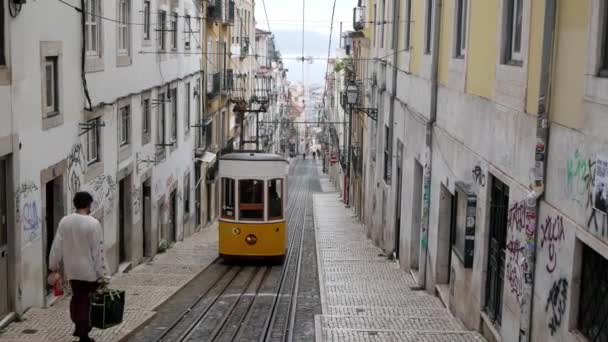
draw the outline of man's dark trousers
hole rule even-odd
[[[88,333],[91,331],[92,327],[90,323],[90,312],[91,296],[97,289],[100,283],[96,282],[92,282],[76,280],[70,280],[70,284],[73,292],[70,305],[70,316],[75,325],[75,329],[74,336],[80,337],[82,341],[88,337]]]

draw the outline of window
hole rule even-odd
[[[159,11],[158,16],[159,16],[158,21],[158,45],[161,51],[162,50],[166,50],[166,37],[165,33],[166,29],[166,12],[164,11]]]
[[[263,185],[264,181],[260,180],[239,180],[239,220],[263,220],[264,216],[264,190]]]
[[[582,255],[583,256],[582,263],[579,305],[579,311],[577,321],[577,329],[590,341],[599,341],[603,342],[608,341],[608,325],[606,317],[608,317],[608,271],[608,260],[588,246],[584,244]],[[567,293],[569,284],[567,279],[563,278],[553,284],[546,307],[553,308],[554,315],[561,317],[564,313],[557,310],[565,311],[568,299]],[[557,328],[556,318],[548,323],[552,333]]]
[[[158,103],[159,109],[157,116],[157,144],[165,144],[165,122],[166,118],[165,117],[166,113],[165,104],[165,96],[163,92],[158,95]]]
[[[2,66],[6,65],[5,46],[5,20],[4,15],[5,17],[4,8],[4,2],[0,0],[0,66]]]
[[[192,30],[191,21],[191,17],[187,14],[184,19],[185,25],[185,31],[184,29],[185,35],[184,39],[185,41],[185,50],[189,50],[191,46],[191,38]]]
[[[150,99],[148,98],[144,98],[142,102],[142,132],[147,135],[150,131],[150,110],[151,112],[150,103]]]
[[[122,55],[127,55],[129,51],[130,30],[130,26],[129,19],[130,18],[129,1],[127,0],[120,0],[119,2],[118,31],[118,53]]]
[[[47,117],[52,116],[59,114],[59,108],[58,101],[59,103],[58,74],[58,57],[56,56],[45,57],[45,103],[46,113]]]
[[[278,220],[283,219],[283,183],[282,179],[274,179],[268,181],[268,220]]]
[[[183,200],[184,212],[184,216],[189,216],[190,214],[190,176],[191,175],[187,174],[184,178]]]
[[[90,165],[98,161],[99,161],[99,126],[100,118],[91,120],[87,122],[92,125],[91,129],[87,131],[86,136],[86,155],[87,165]]]
[[[427,0],[426,12],[425,27],[425,54],[430,54],[432,50],[432,24],[433,18],[432,20],[433,6],[433,0]]]
[[[177,12],[172,14],[171,23],[171,49],[173,50],[177,50],[177,38],[178,34],[177,29],[177,20],[178,16]]]
[[[101,14],[101,0],[90,0],[86,2],[86,12],[89,12],[86,16],[85,27],[85,42],[86,52],[87,56],[100,56],[100,42],[101,44],[100,23],[99,17]]]
[[[391,143],[390,130],[389,126],[385,126],[384,159],[384,179],[388,185],[389,182],[390,184],[391,178],[391,169],[392,165],[391,160]]]
[[[150,40],[150,1],[144,1],[144,8],[143,12],[144,16],[144,29],[143,27],[144,33],[144,40]]]
[[[452,240],[451,242],[453,250],[461,257],[459,258],[464,258],[465,254],[465,244],[467,204],[466,197],[464,197],[463,193],[458,191],[458,188],[454,196],[453,215],[452,219],[453,229]]]
[[[235,180],[228,178],[222,178],[222,204],[221,208],[222,218],[231,219],[235,219]]]
[[[466,52],[467,28],[467,20],[468,0],[457,0],[456,21],[456,25],[455,54],[454,56],[458,58],[463,58]]]
[[[602,77],[608,77],[608,5],[604,4],[603,8],[604,12],[602,17],[604,22],[603,25],[603,39],[601,43],[601,54],[602,52],[599,76]],[[0,43],[2,38],[0,37]],[[0,58],[2,58],[1,54]],[[1,50],[1,45],[0,48]]]
[[[172,90],[171,88],[171,123],[172,127],[171,134],[171,141],[172,143],[177,141],[177,132],[178,128],[177,123],[177,100],[178,102],[177,93],[177,88],[173,88]]]
[[[188,81],[185,85],[185,103],[184,101],[185,109],[185,126],[184,124],[186,134],[189,133],[190,129],[191,119],[191,102],[190,98],[191,90],[191,85]]]
[[[404,31],[405,39],[405,43],[404,50],[409,51],[411,47],[411,10],[412,0],[406,0],[406,4],[405,23],[405,33]]]
[[[505,61],[507,64],[520,65],[522,60],[522,32],[523,10],[523,0],[505,0],[506,10],[507,11],[506,16],[505,35],[506,39],[505,50],[506,54],[505,57]]]
[[[385,35],[384,37],[385,19],[385,12],[386,0],[382,0],[381,10],[380,23],[381,27],[380,28],[380,47],[382,48],[384,47],[384,43]]]
[[[119,109],[119,145],[122,146],[128,145],[130,141],[130,106],[126,106]]]

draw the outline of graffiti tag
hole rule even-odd
[[[548,216],[546,219],[544,224],[541,224],[541,238],[540,247],[542,248],[547,245],[548,252],[548,256],[549,260],[546,266],[547,271],[551,273],[554,271],[557,265],[557,253],[556,248],[559,243],[565,239],[565,233],[563,223],[563,218],[560,216],[554,217]]]
[[[554,282],[547,299],[545,310],[549,315],[549,319],[548,326],[552,336],[557,330],[561,325],[565,311],[566,311],[568,287],[568,281],[564,277]]]

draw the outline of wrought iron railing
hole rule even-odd
[[[222,21],[223,19],[223,0],[211,0],[209,1],[208,10],[208,19],[214,21]]]
[[[229,1],[228,16],[228,21],[232,24],[234,24],[235,16],[235,2],[232,0]]]

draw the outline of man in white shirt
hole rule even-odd
[[[79,337],[81,342],[95,342],[88,335],[91,330],[89,313],[90,309],[90,295],[97,290],[100,281],[107,281],[109,273],[106,265],[102,229],[98,220],[89,215],[93,198],[88,192],[79,192],[74,195],[73,202],[76,212],[65,217],[60,222],[52,246],[49,259],[49,270],[65,272],[73,292],[70,305],[70,312],[71,318],[75,325],[75,331],[73,335]]]

